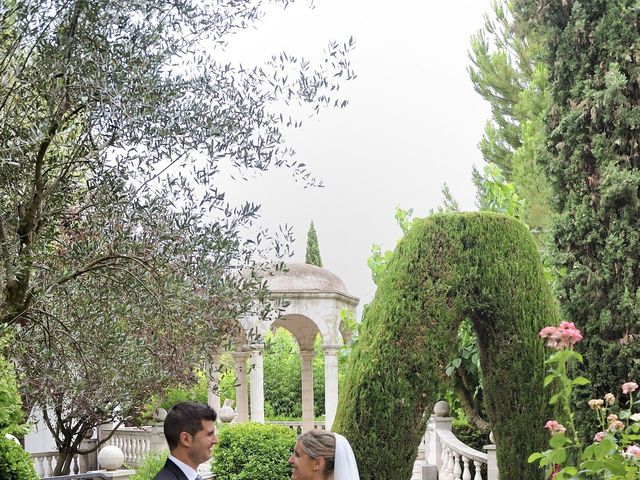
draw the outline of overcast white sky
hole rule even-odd
[[[316,9],[298,5],[267,15],[258,29],[240,34],[231,42],[228,54],[237,61],[257,62],[283,50],[317,57],[331,40],[345,41],[353,34],[357,45],[350,58],[358,78],[344,85],[343,94],[350,102],[346,109],[325,111],[288,135],[289,143],[297,150],[297,160],[306,163],[314,175],[324,180],[325,188],[309,189],[293,181],[289,170],[275,170],[248,182],[234,182],[224,187],[231,202],[249,200],[262,204],[261,225],[272,227],[285,223],[293,226],[296,238],[294,261],[304,261],[307,229],[311,220],[315,223],[324,267],[338,275],[351,293],[361,299],[361,306],[372,299],[375,289],[366,262],[373,242],[392,250],[401,233],[394,219],[394,207],[414,208],[414,216],[423,216],[442,203],[441,186],[445,181],[463,209],[474,210],[475,192],[471,182],[472,165],[481,165],[482,159],[477,146],[490,113],[488,106],[473,89],[467,72],[470,35],[482,27],[484,14],[490,10],[490,0],[427,1],[409,0],[316,0]]]

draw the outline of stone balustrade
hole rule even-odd
[[[458,439],[451,431],[452,420],[449,416],[449,405],[441,400],[434,408],[434,414],[430,417],[425,435],[418,451],[418,458],[414,467],[412,480],[478,480],[499,480],[495,451],[495,445],[485,446],[486,454],[470,447]]]
[[[40,478],[52,476],[58,461],[58,451],[49,451],[45,452],[29,453],[35,469]],[[97,467],[96,460],[96,453],[92,453],[85,455],[75,455],[70,468],[71,473],[75,474],[84,473]],[[96,439],[84,439],[80,448],[84,450],[94,447]]]
[[[122,427],[118,428],[111,438],[104,444],[118,446],[124,452],[124,463],[133,469],[139,466],[144,457],[148,452],[157,450],[168,449],[164,435],[162,425],[153,425],[155,426],[135,427]],[[107,427],[101,427],[101,437],[103,438],[111,434],[113,428]]]
[[[487,454],[478,451],[466,445],[462,442],[450,431],[440,431],[437,434],[442,444],[441,463],[439,471],[439,479],[444,480],[471,480],[473,471],[473,480],[483,480],[481,466],[487,463]]]
[[[31,453],[30,456],[32,460],[36,472],[40,478],[52,476],[55,469],[57,463],[58,451],[51,451],[49,452],[45,452]]]

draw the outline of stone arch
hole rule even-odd
[[[536,334],[544,324],[556,324],[560,315],[545,279],[536,245],[526,226],[510,217],[488,213],[450,213],[435,215],[415,222],[411,230],[399,244],[377,291],[350,357],[334,428],[350,439],[359,462],[362,480],[410,478],[418,446],[431,411],[446,381],[444,370],[453,353],[457,329],[463,317],[471,318],[478,336],[487,412],[494,434],[501,480],[538,479],[540,474],[536,466],[527,464],[527,456],[534,451],[544,449],[547,437],[542,427],[548,418],[549,406],[542,388],[545,352]]]
[[[314,428],[313,395],[313,366],[314,344],[317,333],[321,334],[324,357],[324,380],[325,427],[331,428],[338,403],[338,351],[341,340],[349,337],[349,327],[341,321],[340,311],[346,308],[354,314],[359,300],[348,293],[343,281],[330,271],[313,265],[294,263],[287,265],[284,271],[264,272],[264,278],[271,293],[271,298],[279,308],[280,316],[275,320],[264,320],[255,315],[246,315],[237,319],[241,329],[234,341],[233,359],[236,376],[236,422],[249,421],[249,410],[252,421],[264,422],[264,386],[263,365],[264,337],[267,330],[283,327],[292,333],[300,346],[301,366],[303,381],[303,430]],[[214,355],[210,369],[209,404],[216,409],[220,407],[220,399],[215,390],[218,379],[219,353]],[[248,392],[249,382],[252,388]]]
[[[271,329],[279,328],[284,328],[292,334],[298,343],[301,351],[312,351],[314,348],[315,339],[318,333],[324,339],[327,335],[327,331],[322,332],[320,328],[324,325],[319,325],[306,315],[297,314],[285,314],[281,316],[271,324]]]

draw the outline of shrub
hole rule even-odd
[[[28,453],[19,445],[12,440],[6,438],[4,434],[0,434],[0,478],[3,480],[40,480],[34,468]]]
[[[468,423],[466,419],[459,420],[454,419],[452,426],[452,431],[457,438],[467,445],[477,450],[482,451],[484,446],[491,444],[488,433],[484,433],[478,428]]]
[[[145,457],[137,468],[135,474],[129,478],[131,480],[152,480],[155,476],[163,467],[168,456],[168,453],[165,449],[160,451],[152,451],[145,455]]]
[[[7,433],[15,435],[20,435],[26,433],[27,429],[24,423],[24,417],[22,409],[22,402],[18,390],[13,365],[0,355],[0,437]],[[3,343],[0,339],[0,351]]]
[[[212,463],[212,468],[215,473],[217,480],[289,480],[291,471],[288,462],[288,458],[291,454],[296,441],[296,435],[292,430],[281,426],[250,423],[228,426],[220,431],[219,436],[220,444],[214,448]]]
[[[359,339],[350,356],[334,428],[350,440],[358,460],[362,479],[391,480],[410,477],[419,442],[425,430],[428,417],[447,379],[445,370],[455,351],[457,329],[464,318],[471,318],[478,340],[486,406],[498,450],[498,463],[501,480],[538,480],[540,473],[527,462],[527,453],[544,447],[546,439],[540,430],[540,418],[546,417],[550,408],[540,385],[544,376],[544,350],[536,335],[545,323],[558,323],[558,310],[545,279],[536,244],[525,225],[505,215],[484,212],[439,214],[414,222],[412,227],[398,245],[379,284],[376,294],[361,328]]]

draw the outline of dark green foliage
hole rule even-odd
[[[579,414],[588,411],[583,403],[589,398],[601,397],[608,392],[618,393],[621,382],[640,379],[640,193],[640,146],[638,142],[640,123],[640,66],[638,54],[640,50],[639,13],[637,2],[633,0],[610,2],[591,0],[568,2],[539,2],[520,0],[519,9],[546,40],[551,85],[552,103],[547,117],[548,145],[553,157],[549,165],[558,216],[553,229],[553,259],[564,275],[560,280],[560,299],[566,319],[575,323],[583,331],[584,339],[577,347],[584,357],[583,372],[593,383],[584,388],[577,399]],[[584,418],[578,417],[586,435],[592,438],[594,425],[588,426]]]
[[[233,425],[221,430],[219,434],[220,444],[214,448],[212,463],[212,468],[218,480],[288,480],[291,474],[288,459],[292,452],[296,441],[296,434],[287,427],[249,423]]]
[[[305,263],[317,266],[322,268],[322,261],[320,255],[319,246],[316,231],[313,222],[311,222],[308,232],[307,237],[307,243],[306,252]]]
[[[419,442],[425,430],[426,422],[446,378],[445,369],[453,353],[459,324],[465,316],[471,319],[478,336],[487,412],[498,448],[498,461],[501,480],[539,479],[539,470],[526,462],[529,453],[546,445],[546,435],[542,427],[548,418],[548,403],[542,388],[545,352],[537,333],[543,325],[558,323],[558,312],[547,284],[533,237],[522,223],[504,215],[489,213],[445,213],[415,221],[412,228],[399,244],[382,279],[349,361],[334,427],[351,441],[359,462],[362,479],[393,480],[410,477]]]
[[[452,426],[452,431],[456,437],[462,441],[465,444],[477,450],[482,451],[484,446],[491,444],[488,433],[484,433],[479,429],[470,424],[465,420],[462,421],[454,420]]]
[[[25,452],[23,448],[12,440],[5,438],[4,434],[0,434],[0,478],[3,480],[38,480],[39,478],[31,462],[29,455]]]
[[[155,476],[163,467],[169,454],[165,449],[160,451],[150,451],[144,458],[140,465],[137,467],[134,475],[130,477],[130,480],[153,480]]]

